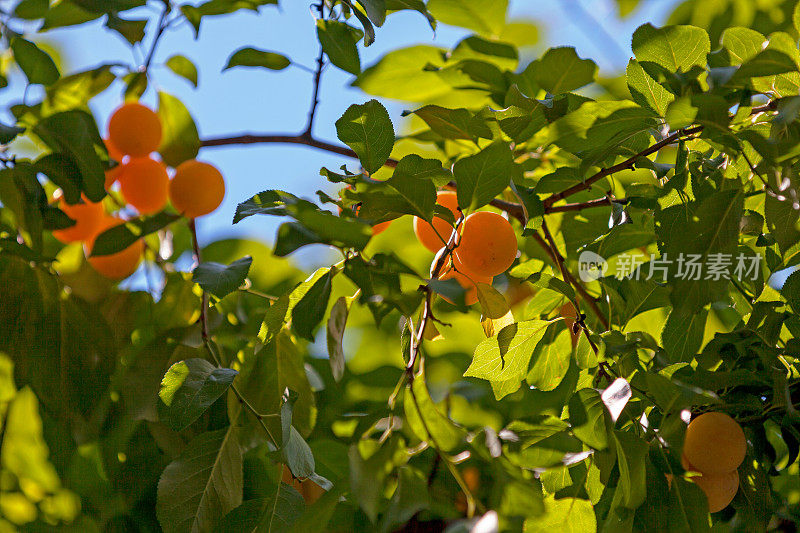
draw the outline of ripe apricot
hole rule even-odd
[[[461,266],[460,270],[480,276],[494,276],[500,274],[509,268],[515,260],[517,252],[517,242],[515,233],[510,223],[499,214],[487,211],[479,211],[468,216],[462,226],[460,239],[454,255],[457,266]]]
[[[701,415],[692,420],[688,426],[686,431],[683,449],[683,455],[688,463],[704,475],[728,473],[738,468],[745,458],[747,444],[743,430],[735,420],[726,414],[717,412],[709,412]]]
[[[53,231],[53,236],[63,243],[68,243],[86,240],[92,236],[97,230],[104,216],[102,203],[95,203],[89,202],[84,196],[83,203],[75,204],[67,204],[63,197],[58,201],[58,207],[70,218],[76,221],[74,225],[67,228]]]
[[[446,244],[452,234],[453,228],[450,223],[439,217],[433,217],[433,224],[414,216],[413,223],[414,232],[420,242],[432,252],[436,253],[439,250]],[[439,191],[437,195],[436,203],[445,207],[452,212],[456,220],[460,217],[456,192],[448,191]]]
[[[127,278],[135,272],[142,259],[144,251],[144,241],[140,239],[133,244],[123,250],[111,255],[88,257],[89,264],[99,273],[105,277],[114,280],[121,280]],[[113,227],[125,222],[117,217],[105,217],[101,222],[98,230],[85,244],[87,255],[90,255],[96,239],[98,235]]]
[[[691,478],[694,483],[704,492],[708,500],[709,512],[717,512],[728,506],[734,498],[739,489],[739,477],[737,469],[730,472],[721,474],[705,474]]]
[[[109,122],[108,130],[110,142],[122,153],[134,157],[144,157],[157,150],[161,142],[162,136],[162,127],[160,119],[156,113],[144,105],[137,103],[127,103],[118,108],[112,115]]]
[[[225,185],[223,177],[219,170],[212,165],[195,160],[190,160],[178,165],[173,178],[169,184],[169,193],[173,206],[182,214],[188,218],[195,218],[212,212],[220,205],[225,195]]]
[[[286,484],[290,485],[302,495],[306,503],[310,505],[317,501],[326,491],[310,479],[301,480],[293,477],[291,471],[285,464],[282,470],[282,476],[281,481]]]
[[[151,214],[159,211],[165,207],[168,201],[169,179],[166,168],[163,163],[154,160],[149,158],[133,158],[125,165],[119,178],[120,184],[120,191],[126,202],[136,208],[140,214]]]
[[[464,301],[468,307],[478,302],[478,294],[477,283],[492,284],[492,276],[480,276],[464,273],[457,269],[449,258],[447,262],[443,267],[438,277],[439,280],[455,279],[465,290]],[[431,268],[431,275],[433,276],[433,271],[440,255],[444,249],[443,247],[434,259]],[[452,304],[454,302],[446,297],[442,296],[446,301]]]
[[[104,142],[110,158],[118,163],[117,166],[105,172],[105,189],[108,191],[119,178],[123,167],[122,164],[125,156],[111,143],[110,139],[105,139]]]

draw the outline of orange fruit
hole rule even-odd
[[[691,478],[694,483],[704,492],[708,500],[709,512],[713,513],[722,510],[730,504],[738,491],[739,485],[739,477],[737,469],[730,472],[721,474],[705,474]]]
[[[194,160],[190,160],[178,165],[173,178],[169,184],[169,193],[173,206],[181,213],[188,218],[195,218],[212,212],[220,205],[225,195],[225,185],[223,176],[217,168],[210,164]]]
[[[154,160],[150,158],[132,158],[124,167],[119,178],[120,184],[120,191],[126,202],[136,208],[140,214],[151,214],[159,211],[165,207],[168,201],[169,179],[166,168],[163,163]]]
[[[119,179],[122,169],[122,164],[125,156],[113,145],[109,139],[105,139],[104,142],[110,158],[118,163],[117,166],[105,172],[105,189],[109,190],[114,183]]]
[[[63,243],[68,243],[87,240],[98,230],[105,213],[101,202],[95,203],[89,202],[84,196],[83,203],[75,204],[68,204],[62,196],[58,203],[58,207],[70,218],[76,221],[74,225],[67,228],[53,231],[53,236]]]
[[[117,109],[111,116],[108,128],[110,142],[122,153],[134,157],[144,157],[157,150],[161,142],[162,136],[162,127],[161,122],[157,114],[149,108],[139,103],[126,103]]]
[[[462,272],[456,268],[449,258],[442,268],[438,279],[441,280],[455,279],[465,290],[464,299],[465,305],[470,306],[478,302],[478,294],[477,283],[492,284],[492,276],[478,276]],[[443,247],[435,257],[431,266],[431,274],[433,277],[433,271],[440,255],[444,251]],[[443,296],[441,297],[452,304],[451,300]]]
[[[740,425],[728,415],[720,412],[709,412],[701,415],[692,420],[687,428],[684,441],[683,454],[687,462],[704,475],[728,473],[738,468],[745,458],[747,443],[744,433]]]
[[[507,270],[513,263],[517,254],[517,242],[515,233],[510,223],[503,217],[497,213],[486,211],[479,211],[468,216],[462,226],[460,239],[454,255],[457,266],[461,266],[460,270],[484,277],[498,275]]]
[[[140,239],[133,244],[123,250],[111,255],[92,257],[88,257],[89,264],[99,273],[105,277],[114,280],[121,280],[127,278],[135,272],[142,259],[144,252],[144,241]],[[85,244],[86,255],[90,255],[96,239],[98,235],[113,227],[125,222],[118,218],[109,216],[104,218],[101,222],[98,231],[87,240]]]
[[[281,481],[286,484],[290,485],[302,495],[306,503],[310,505],[317,501],[326,491],[310,479],[301,480],[293,477],[289,468],[283,464]]]
[[[414,216],[413,223],[414,232],[421,244],[434,253],[438,252],[442,247],[446,245],[452,233],[453,229],[450,223],[439,217],[433,217],[433,224]],[[437,193],[437,198],[436,202],[450,210],[453,214],[457,221],[460,215],[458,208],[457,194],[452,191],[441,191]]]

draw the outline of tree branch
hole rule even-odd
[[[204,346],[216,365],[222,367],[223,365],[221,359],[214,349],[209,333],[207,314],[208,300],[207,293],[202,289],[199,321],[201,330],[201,336]],[[252,404],[244,397],[238,389],[235,384],[231,384],[230,388],[242,406],[244,406],[256,419],[276,449],[280,448],[279,444],[264,421],[264,419],[274,416],[262,414],[256,410]],[[192,245],[194,258],[197,265],[199,265],[201,261],[200,247],[198,242],[196,225],[194,219],[189,219],[189,227],[192,238]]]
[[[669,135],[663,139],[620,163],[600,170],[593,175],[582,182],[572,186],[559,193],[554,194],[544,200],[544,205],[546,209],[551,207],[557,202],[581,191],[589,189],[595,183],[608,176],[620,171],[632,169],[639,158],[648,156],[675,142],[683,137],[698,133],[703,130],[703,126],[692,126],[694,127],[683,128]]]
[[[308,139],[312,139],[312,132],[317,109],[319,102],[319,96],[322,73],[325,65],[324,60],[324,51],[320,43],[320,50],[316,62],[316,67],[314,73],[312,100],[306,127],[301,136]],[[324,12],[325,0],[321,0],[316,7],[318,11],[320,19],[324,19]]]
[[[163,10],[159,18],[156,33],[155,33],[151,47],[142,66],[142,70],[146,72],[149,68],[154,58],[159,42],[165,31],[168,25],[167,22],[167,17],[171,9],[169,3],[165,2]]]

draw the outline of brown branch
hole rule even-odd
[[[683,137],[698,133],[703,130],[703,126],[695,126],[687,128],[683,128],[673,133],[642,151],[615,165],[600,170],[593,175],[582,182],[572,186],[559,193],[554,194],[544,200],[544,205],[546,209],[552,207],[556,202],[573,195],[581,191],[589,189],[595,183],[610,175],[620,171],[632,169],[639,158],[648,156],[675,142]]]
[[[580,211],[584,209],[596,207],[608,206],[615,203],[624,205],[630,202],[626,199],[615,199],[608,197],[604,197],[585,202],[559,205],[550,207],[545,210],[546,214],[561,212],[567,212]]]
[[[311,107],[310,108],[306,127],[301,137],[312,139],[312,132],[317,109],[319,102],[319,95],[321,82],[322,72],[325,65],[324,60],[324,48],[320,45],[319,54],[316,61],[316,68],[314,72],[314,76]],[[320,19],[324,19],[324,13],[325,1],[323,0],[315,7],[318,11]]]

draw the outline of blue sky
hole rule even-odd
[[[319,49],[309,1],[283,0],[279,9],[272,6],[262,8],[259,15],[245,10],[229,16],[207,18],[203,21],[199,40],[195,40],[191,27],[185,23],[167,32],[160,44],[153,64],[158,65],[177,52],[195,61],[200,73],[200,84],[197,90],[162,66],[154,69],[154,85],[179,97],[193,113],[202,137],[221,136],[246,132],[297,132],[304,127],[311,96],[312,74],[294,66],[279,72],[241,68],[220,73],[231,53],[245,45],[283,53],[301,65],[313,67]],[[350,160],[301,146],[279,145],[256,145],[203,149],[199,158],[216,164],[226,176],[227,194],[221,209],[199,221],[200,237],[203,243],[229,236],[246,236],[272,242],[280,221],[270,217],[254,217],[233,227],[231,221],[236,205],[258,191],[277,187],[310,198],[318,188],[329,188],[318,172],[321,166],[337,168]],[[509,19],[533,20],[541,27],[539,46],[526,51],[525,63],[550,46],[574,45],[581,56],[595,58],[603,73],[623,70],[630,52],[630,35],[643,21],[662,22],[675,2],[671,0],[644,0],[639,8],[624,21],[618,18],[614,0],[512,0]],[[54,43],[62,52],[65,72],[85,70],[103,63],[123,61],[139,64],[141,52],[135,60],[127,43],[95,22],[82,26],[48,32],[39,38]],[[370,66],[389,50],[420,43],[450,47],[468,34],[462,30],[440,25],[435,35],[419,13],[407,12],[390,16],[378,33],[376,44],[362,50],[362,66]],[[351,103],[363,103],[369,96],[349,86],[352,76],[329,66],[323,76],[321,99],[314,134],[321,139],[336,141],[334,122]],[[92,102],[92,108],[102,126],[122,98],[122,84],[115,85]],[[304,264],[325,262],[321,247],[311,247],[297,254]],[[23,84],[20,76],[12,77],[12,87],[1,97],[8,102],[20,99]],[[580,25],[582,13],[591,13],[607,34]],[[409,106],[397,102],[388,104],[396,128],[402,123],[401,112]],[[129,18],[157,17],[157,9],[149,7],[126,13]],[[145,96],[145,103],[155,105],[155,95],[151,89]],[[574,9],[577,2],[585,9]]]

